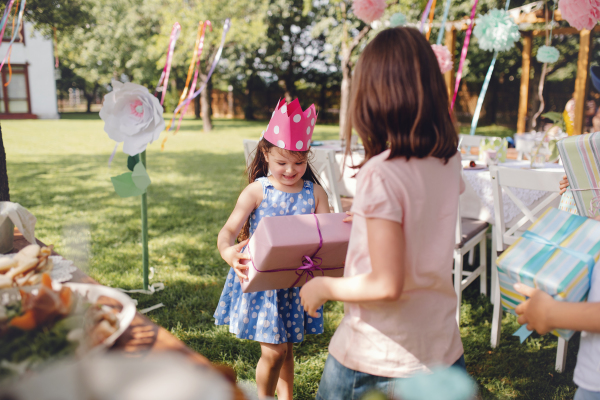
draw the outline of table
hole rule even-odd
[[[235,385],[236,375],[232,369],[226,366],[216,365],[212,364],[208,359],[189,348],[182,342],[163,328],[155,324],[145,316],[138,312],[131,324],[110,350],[111,351],[120,351],[134,357],[139,357],[149,353],[162,352],[177,352],[182,354],[191,361],[200,365],[215,369],[225,376],[232,385],[235,400],[243,400],[246,398],[240,389]],[[14,238],[14,246],[11,253],[15,253],[30,244],[15,227]],[[72,282],[80,283],[99,284],[78,268],[73,274]],[[40,246],[45,246],[45,244],[36,239]],[[52,255],[60,255],[53,251]]]

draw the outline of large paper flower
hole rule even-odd
[[[557,61],[559,57],[559,50],[552,46],[542,45],[538,50],[536,57],[537,61],[541,63],[553,63]]]
[[[395,27],[401,27],[406,25],[407,21],[406,17],[404,14],[400,13],[396,13],[391,16],[390,21],[390,27],[394,28]]]
[[[355,15],[360,19],[366,23],[369,24],[378,19],[382,16],[385,10],[386,6],[385,0],[354,0],[352,8]]]
[[[442,45],[433,44],[432,49],[437,59],[440,69],[443,74],[453,69],[453,63],[451,54],[447,47]]]
[[[479,47],[483,50],[494,51],[505,51],[511,49],[516,41],[520,40],[520,35],[518,26],[508,12],[504,10],[494,9],[487,14],[479,17],[473,32],[478,39],[479,43]]]
[[[165,128],[165,123],[162,116],[163,108],[158,100],[143,86],[129,82],[123,83],[113,80],[112,84],[113,90],[105,96],[103,106],[100,112],[100,116],[105,123],[104,129],[110,138],[118,142],[124,142],[123,151],[128,155],[133,156],[144,151],[148,145],[158,138],[160,134]]]
[[[600,0],[559,0],[558,8],[561,12],[563,18],[572,26],[579,30],[584,29],[592,30],[596,24],[600,19]]]

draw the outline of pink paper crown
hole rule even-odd
[[[281,148],[292,151],[304,151],[309,150],[317,115],[314,103],[303,112],[297,98],[287,105],[283,98],[279,102],[266,129],[261,136],[261,140],[263,137],[271,143]]]

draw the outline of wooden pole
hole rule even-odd
[[[453,27],[446,30],[445,37],[445,44],[450,52],[453,66],[455,62],[456,36],[456,30],[453,25]],[[446,84],[448,93],[449,101],[453,98],[455,82],[455,71],[453,67],[452,69],[444,74]]]
[[[523,32],[522,70],[521,75],[520,95],[519,102],[517,126],[517,133],[524,133],[526,130],[526,122],[528,102],[531,57],[532,43],[532,36],[531,32]]]
[[[587,84],[589,76],[589,61],[591,37],[591,32],[585,29],[580,31],[580,45],[577,69],[577,74],[575,84],[575,107],[574,130],[574,135],[579,135],[583,133],[584,125],[584,116]]]

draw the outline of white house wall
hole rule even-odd
[[[56,87],[54,71],[54,63],[53,44],[51,40],[44,38],[39,32],[34,31],[31,23],[25,23],[25,44],[21,43],[14,43],[11,55],[11,63],[18,64],[24,64],[28,63],[29,91],[31,104],[31,113],[42,119],[55,119],[59,118],[57,104]],[[8,49],[8,42],[3,42],[0,46],[0,58],[4,58]]]

